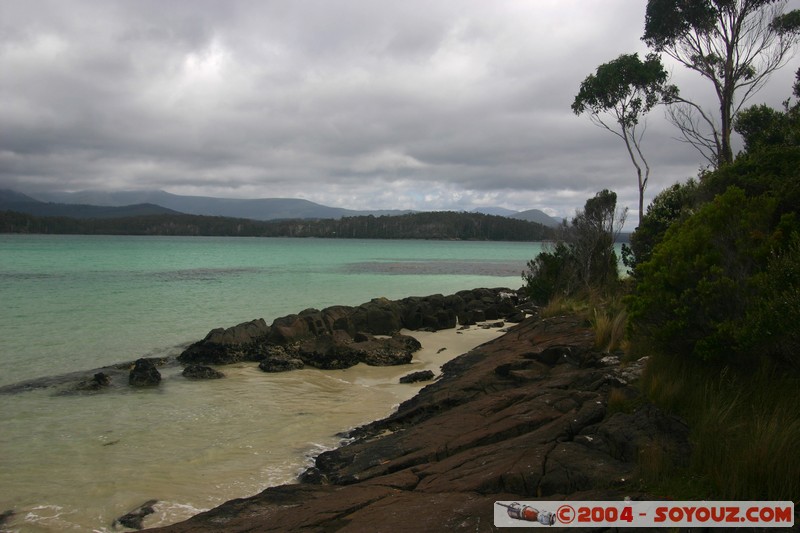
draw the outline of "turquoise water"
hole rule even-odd
[[[73,369],[78,370],[168,352],[177,345],[202,338],[211,328],[225,327],[256,318],[271,319],[311,307],[320,308],[336,304],[357,305],[375,297],[401,298],[405,296],[455,292],[464,288],[504,286],[519,288],[525,263],[540,249],[536,243],[281,239],[176,237],[38,236],[0,235],[0,354],[5,370],[0,377],[0,385]]]
[[[203,338],[210,329],[262,317],[268,320],[308,308],[340,304],[355,305],[380,296],[396,299],[412,295],[445,294],[477,287],[519,287],[525,263],[541,249],[537,243],[494,243],[472,242],[0,235],[0,385],[76,370],[87,370],[144,356],[177,354],[185,344]],[[434,347],[416,357],[412,367],[373,368],[361,365],[342,371],[303,370],[284,374],[264,374],[252,363],[223,367],[226,379],[199,383],[182,379],[179,368],[163,370],[164,381],[157,389],[66,396],[44,389],[0,396],[0,513],[11,508],[16,512],[3,531],[36,532],[73,531],[111,531],[111,521],[151,498],[160,500],[145,526],[170,523],[233,498],[253,494],[271,485],[292,481],[313,454],[338,444],[337,432],[385,416],[422,386],[397,385],[398,377],[419,368],[439,369]]]

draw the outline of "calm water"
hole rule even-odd
[[[202,338],[211,329],[261,317],[268,320],[307,308],[339,304],[356,305],[382,295],[389,298],[452,292],[477,287],[519,287],[525,263],[541,249],[536,243],[475,243],[471,242],[0,235],[0,385],[151,356],[179,353],[185,344]],[[227,379],[198,383],[182,379],[178,369],[164,371],[164,380],[158,389],[74,396],[55,395],[53,389],[0,395],[0,510],[14,509],[16,514],[5,527],[10,531],[109,531],[112,520],[149,499],[158,499],[157,513],[144,523],[149,526],[179,520],[231,498],[249,495],[271,485],[292,480],[313,454],[337,444],[335,433],[385,415],[420,387],[396,385],[398,377],[416,369],[439,367],[446,355],[434,357],[435,348],[419,355],[413,367],[373,368],[361,365],[344,371],[305,370],[283,374],[263,374],[252,363],[223,368]]]

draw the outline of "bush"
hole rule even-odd
[[[614,247],[614,240],[624,221],[626,210],[619,214],[616,209],[616,193],[604,189],[586,201],[584,210],[577,213],[570,226],[561,227],[561,239],[554,244],[551,251],[542,252],[534,259],[528,262],[528,271],[522,274],[526,292],[533,301],[542,304],[547,303],[554,295],[570,296],[579,291],[605,290],[619,280],[618,262]]]
[[[743,352],[750,354],[752,360],[756,354],[775,363],[781,368],[800,371],[800,293],[800,234],[793,232],[789,246],[780,253],[774,253],[769,259],[766,270],[755,278],[754,284],[759,295],[749,310],[742,328],[736,332]]]
[[[528,262],[528,271],[523,274],[526,292],[531,299],[538,304],[545,304],[552,298],[558,294],[570,294],[574,291],[577,280],[575,260],[565,243],[559,242],[552,246],[552,251],[545,251],[538,254],[536,258]]]
[[[630,245],[623,245],[622,253],[624,265],[633,270],[637,264],[648,261],[656,244],[661,241],[668,228],[673,224],[689,216],[698,202],[698,184],[693,178],[683,184],[677,183],[659,193],[648,207],[640,225],[631,236]]]
[[[706,360],[720,360],[738,352],[737,338],[759,289],[758,274],[762,272],[780,231],[773,232],[776,201],[768,196],[748,198],[740,188],[732,187],[684,221],[671,227],[660,244],[654,249],[651,259],[637,267],[638,284],[628,302],[631,328],[634,334],[647,336],[662,350]]]

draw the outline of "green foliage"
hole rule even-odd
[[[661,103],[669,104],[678,98],[678,90],[676,86],[668,84],[669,75],[663,66],[658,54],[648,54],[644,62],[639,59],[638,54],[623,54],[613,61],[600,65],[595,73],[584,79],[572,105],[573,111],[577,114],[588,113],[594,123],[621,138],[625,145],[632,164],[636,170],[639,195],[639,212],[640,222],[644,208],[644,193],[650,176],[650,168],[641,148],[642,133],[636,131],[638,123],[652,108]],[[604,115],[610,115],[615,122],[613,126],[606,122]]]
[[[594,74],[588,76],[582,83],[572,105],[573,111],[577,114],[588,112],[595,115],[605,112],[613,111],[617,122],[624,129],[630,128],[636,125],[641,117],[658,104],[671,102],[677,95],[677,87],[667,84],[669,77],[657,54],[648,54],[644,62],[639,59],[638,54],[622,54],[616,59],[599,66]]]
[[[142,235],[175,235],[348,238],[475,240],[521,241],[537,241],[552,238],[554,230],[536,223],[504,217],[472,213],[441,212],[437,213],[418,213],[400,216],[373,216],[347,217],[342,219],[270,221],[191,215],[157,215],[103,219],[80,219],[61,217],[42,217],[0,210],[0,232],[19,233]]]
[[[742,327],[748,309],[757,293],[752,277],[760,272],[774,244],[772,230],[777,201],[767,196],[748,198],[741,189],[732,187],[712,202],[703,206],[691,217],[669,229],[663,241],[654,249],[651,259],[637,267],[638,283],[629,301],[631,325],[635,334],[650,337],[657,347],[679,356],[694,357],[709,361],[720,361],[739,353],[735,333]]]
[[[618,228],[622,226],[627,210],[619,214],[616,209],[617,196],[615,192],[604,189],[586,201],[584,209],[573,218],[571,230],[568,234],[571,252],[576,262],[578,279],[587,288],[608,286],[619,279],[618,268],[618,260],[614,248],[614,242],[618,232]]]
[[[692,32],[703,34],[710,32],[715,24],[715,10],[710,1],[655,0],[649,0],[647,5],[645,19],[645,31],[643,39],[647,45],[655,50],[662,50],[673,45],[688,34]]]
[[[637,264],[648,261],[656,244],[661,241],[668,228],[675,223],[690,215],[697,202],[697,181],[691,179],[682,184],[677,183],[665,189],[654,198],[640,224],[630,238],[630,245],[623,245],[622,254],[623,263],[633,271]]]
[[[539,304],[546,304],[555,294],[572,294],[577,287],[577,267],[576,262],[568,246],[563,242],[557,242],[552,246],[552,250],[541,252],[527,264],[528,270],[522,274],[526,291],[531,300]]]
[[[767,358],[782,368],[789,369],[795,372],[800,370],[800,321],[800,233],[793,232],[789,245],[783,251],[775,253],[769,258],[766,270],[757,276],[753,283],[759,296],[749,308],[741,329],[735,333],[743,352],[750,355],[751,360],[757,353],[760,358]]]
[[[541,253],[534,259],[528,262],[528,271],[523,273],[527,294],[536,302],[545,303],[555,296],[570,296],[580,290],[607,289],[619,280],[617,257],[614,248],[614,241],[619,228],[624,221],[625,211],[620,215],[616,209],[616,193],[604,189],[586,201],[584,210],[577,213],[570,226],[562,227],[560,240],[555,243],[552,248]]]
[[[800,10],[783,14],[783,3],[775,0],[648,0],[645,19],[645,30],[642,40],[655,51],[665,53],[689,69],[696,72],[711,83],[719,104],[715,109],[705,109],[696,103],[679,97],[675,99],[680,105],[670,108],[670,117],[686,141],[698,149],[715,169],[733,162],[731,135],[739,107],[763,85],[774,71],[782,67],[800,38]]]
[[[797,120],[793,121],[791,115],[781,112],[762,104],[747,109],[739,114],[734,124],[734,128],[743,138],[745,151],[749,152],[769,146],[784,145],[797,145],[799,132]]]

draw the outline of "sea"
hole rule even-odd
[[[359,304],[378,297],[397,299],[485,287],[520,288],[527,261],[541,251],[542,243],[205,237],[0,235],[0,390],[27,381],[79,371],[91,376],[92,369],[145,357],[174,356],[212,330],[263,317],[267,321],[309,308]],[[398,385],[397,378],[414,370],[438,367],[455,353],[432,356],[430,349],[410,365],[325,371],[310,368],[279,374],[262,373],[253,362],[220,367],[226,378],[200,382],[183,379],[180,367],[164,368],[162,385],[147,390],[118,387],[106,392],[73,394],[54,386],[0,394],[0,513],[10,512],[0,526],[2,532],[123,531],[114,520],[150,500],[157,501],[145,527],[174,523],[233,498],[251,496],[270,486],[294,481],[319,452],[341,445],[343,431],[386,416],[424,385]]]

